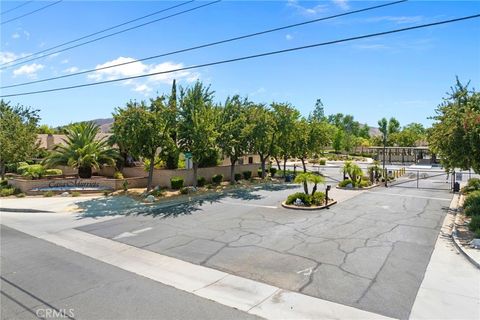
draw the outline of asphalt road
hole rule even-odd
[[[167,286],[73,252],[1,225],[1,294],[0,298],[1,312],[1,319],[99,319],[254,319],[255,317],[245,313]]]
[[[152,251],[305,294],[393,317],[407,320],[424,275],[447,208],[452,196],[446,189],[378,188],[365,192],[345,191],[355,196],[326,210],[313,212],[287,210],[281,207],[280,203],[289,193],[302,190],[298,187],[276,186],[228,194],[198,201],[160,207],[135,214],[135,210],[128,210],[128,216],[79,228],[83,231]],[[97,213],[96,209],[108,207],[100,202],[112,200],[97,200],[86,206],[89,215]],[[110,210],[114,213],[122,213],[117,210]]]

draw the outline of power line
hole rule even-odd
[[[236,58],[229,59],[206,63],[175,69],[141,75],[103,81],[94,83],[90,83],[56,88],[12,94],[4,95],[0,95],[1,98],[30,95],[51,92],[67,90],[78,88],[93,86],[110,83],[147,77],[163,74],[171,73],[193,69],[223,64],[235,62],[290,52],[313,48],[323,46],[369,38],[408,31],[457,22],[472,19],[479,18],[480,14],[476,14],[468,16],[431,23],[398,29],[369,34],[336,40],[308,45],[273,51]]]
[[[22,7],[34,1],[26,1],[12,8],[7,10],[0,13],[0,15],[3,15],[10,12]]]
[[[99,68],[91,69],[64,75],[43,79],[10,85],[0,87],[2,89],[22,86],[65,78],[80,75],[97,71],[116,67],[126,65],[133,63],[145,61],[176,54],[208,47],[244,39],[265,34],[287,29],[301,26],[321,21],[358,13],[372,10],[405,2],[408,0],[401,0],[394,2],[383,4],[343,13],[311,20],[303,22],[257,32],[218,41],[187,48],[160,54],[144,58],[126,62],[120,63]]]
[[[72,40],[54,46],[16,59],[8,62],[1,65],[0,66],[7,65],[14,62],[26,59],[57,48],[76,42],[107,31],[138,21],[157,14],[162,13],[175,8],[188,4],[196,0],[190,0],[177,5],[172,6],[137,18],[107,28]]]
[[[30,15],[40,11],[57,4],[63,1],[64,0],[60,0],[55,2],[54,2],[40,8],[24,14],[8,20],[6,21],[2,21],[0,24],[0,25],[4,25],[5,24],[19,19]]]
[[[153,23],[171,18],[177,16],[209,6],[217,3],[223,0],[216,0],[211,2],[210,2],[182,11],[160,18],[147,22],[125,29],[112,33],[87,41],[68,47],[42,55],[27,60],[12,64],[8,63],[8,65],[0,68],[2,70],[26,63],[35,60],[49,56],[79,47],[88,44],[119,34],[139,28]]]

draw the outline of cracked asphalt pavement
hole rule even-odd
[[[80,230],[151,251],[316,297],[401,319],[407,319],[421,283],[451,198],[447,190],[425,190],[410,188],[378,188],[364,192],[348,191],[351,197],[327,210],[315,211],[293,211],[279,206],[289,193],[302,189],[295,187],[280,186],[273,188],[260,188],[247,192],[233,193],[208,200],[193,201],[176,206],[167,206],[139,214],[132,214],[108,221],[81,227]]]

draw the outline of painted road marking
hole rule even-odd
[[[148,227],[146,228],[137,230],[130,232],[124,232],[118,235],[113,238],[115,240],[123,238],[132,237],[137,235],[140,233],[153,229],[152,227]]]
[[[263,208],[276,209],[279,207],[275,206],[261,205],[245,203],[241,203],[225,201],[219,201],[224,204],[235,205],[243,206],[258,207]]]
[[[413,195],[403,194],[399,194],[382,192],[368,191],[364,191],[367,193],[377,194],[395,196],[410,197],[414,198],[427,199],[443,201],[451,201],[451,199],[443,198],[439,198],[424,196]]]

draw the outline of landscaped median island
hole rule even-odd
[[[336,203],[332,198],[328,198],[328,194],[317,190],[319,184],[325,184],[325,178],[319,174],[309,173],[299,173],[295,178],[294,182],[297,183],[302,184],[305,192],[297,192],[288,196],[288,198],[282,204],[283,208],[306,210],[316,210],[326,208]],[[312,192],[310,194],[308,188],[308,182],[313,184]],[[330,186],[327,186],[326,192],[328,192]]]

